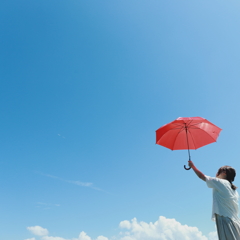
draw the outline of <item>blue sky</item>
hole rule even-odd
[[[240,3],[236,1],[197,0],[141,1],[134,0],[114,1],[49,0],[33,1],[28,0],[20,1],[1,1],[0,14],[1,35],[0,40],[0,116],[1,128],[0,169],[1,193],[0,240],[63,240],[68,239],[91,240],[151,240],[149,236],[134,236],[134,230],[141,220],[147,227],[150,222],[165,223],[171,232],[171,224],[180,224],[182,230],[186,224],[195,236],[190,239],[211,240],[210,232],[215,232],[215,226],[211,219],[211,190],[190,171],[182,169],[188,158],[187,151],[171,151],[155,144],[155,130],[178,117],[202,116],[223,129],[217,142],[191,152],[192,158],[198,168],[208,175],[213,176],[219,167],[226,164],[231,165],[240,171],[239,152],[239,101],[240,50],[239,15]],[[235,184],[240,187],[240,180],[237,176]]]

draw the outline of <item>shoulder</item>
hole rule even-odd
[[[215,177],[205,176],[207,185],[210,189],[211,188],[219,189],[230,186],[230,184],[227,180],[223,179],[220,179]]]
[[[212,177],[205,175],[206,181],[218,181],[219,179],[215,177]]]
[[[221,178],[206,176],[205,174],[206,181],[217,182],[215,183],[220,183],[224,184],[229,183],[228,180],[224,179],[219,179]]]

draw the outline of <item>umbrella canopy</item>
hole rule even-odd
[[[213,124],[207,120],[203,118],[199,117],[179,117],[179,118],[163,126],[156,131],[156,144],[158,144],[168,148],[172,150],[191,149],[197,149],[205,145],[212,143],[216,141],[222,129]]]
[[[156,144],[163,146],[172,150],[179,150],[188,149],[188,153],[190,149],[197,149],[208,144],[212,143],[216,141],[222,129],[213,124],[207,120],[203,118],[199,117],[180,117],[175,120],[159,128],[156,132]],[[189,154],[189,161],[190,159],[190,152]]]

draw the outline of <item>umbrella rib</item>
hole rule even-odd
[[[176,136],[174,141],[173,148],[173,150],[176,142],[176,140],[177,138],[180,133],[181,132],[185,130],[184,128],[183,129],[182,127]]]
[[[182,124],[176,123],[170,123],[174,125],[182,126]]]
[[[183,125],[175,123],[172,123],[172,124],[177,126],[181,128],[183,128]]]
[[[180,128],[177,127],[175,128],[173,128],[168,131],[170,131],[178,129],[182,129],[182,127],[178,127]]]
[[[187,129],[188,128],[193,125],[190,124],[194,121],[192,120],[191,119],[187,125]]]
[[[196,126],[200,124],[201,123],[197,123],[195,124],[189,125],[189,127]]]
[[[193,137],[192,138],[192,134],[190,130],[190,126],[193,126],[198,124],[198,123],[191,125],[189,124],[191,124],[193,120],[191,120],[186,126],[187,130],[186,134],[190,133],[187,137],[187,134],[186,137],[187,139],[189,135],[190,136],[191,136],[192,141],[195,149],[196,149],[196,148]],[[176,140],[177,137],[181,131],[180,130],[177,135],[175,139]],[[183,126],[181,130],[183,131],[184,129],[185,131],[185,126],[183,129]],[[188,144],[188,149],[190,149],[190,147]],[[174,142],[173,148],[174,146],[176,141],[175,141]]]
[[[177,138],[180,133],[185,130],[185,127],[184,126],[179,124],[174,123],[172,124],[176,125],[180,127],[180,131],[178,133],[175,138],[173,146],[173,150],[176,142],[176,140]],[[192,120],[188,123],[187,127],[188,125],[189,126],[191,124]],[[179,128],[178,128],[175,128],[173,129],[170,130],[179,129]],[[189,128],[189,127],[186,128],[190,129]],[[191,137],[193,140],[192,136]],[[194,145],[195,147],[195,144]]]
[[[196,129],[200,129],[199,130],[204,132],[205,133],[209,136],[211,137],[209,138],[212,138],[214,143],[215,141],[216,143],[216,139],[212,137],[209,133],[205,131],[200,128],[196,128]],[[199,148],[200,147],[197,148],[195,144],[194,139],[192,136],[192,133],[189,131],[190,134],[195,148],[195,150]]]
[[[191,127],[193,129],[198,129],[205,132],[207,134],[214,140],[215,143],[216,141],[216,139],[211,136],[208,132],[203,130],[199,127],[196,127],[196,125],[198,125],[204,122],[198,122],[200,123],[193,124],[190,126],[195,126],[195,128]],[[207,122],[207,124],[208,124],[208,123]],[[189,127],[189,129],[190,129],[190,128]],[[192,138],[193,140],[193,137]],[[195,147],[195,144],[194,145]]]
[[[196,126],[202,123],[201,121],[200,123],[196,123],[188,126],[190,128],[191,127],[192,129],[192,126]]]
[[[180,129],[181,132],[182,128],[180,124],[179,126],[181,127],[179,128],[173,128],[169,130],[170,131],[178,129]],[[161,136],[162,137],[168,133],[168,131],[166,132]],[[172,148],[171,150],[173,150]],[[156,132],[157,132],[157,131],[156,130]]]
[[[189,128],[188,132],[190,133],[189,136],[191,136],[192,141],[194,146],[194,149],[196,149],[196,145],[195,144],[194,139],[190,130]]]
[[[211,137],[214,141],[215,143],[216,141],[216,139],[212,137],[209,133],[205,131],[200,128],[198,129],[202,131],[203,131]]]
[[[188,128],[189,136],[191,136],[192,142],[194,146],[194,149],[197,149],[194,139],[194,138],[191,132],[191,129],[198,129],[204,131],[199,127],[196,126],[200,124],[203,122],[199,122],[197,123],[191,124],[193,120],[188,124]]]
[[[178,129],[182,129],[180,130],[184,129],[183,125],[174,123],[172,124],[177,126],[177,127],[170,129],[170,131]]]

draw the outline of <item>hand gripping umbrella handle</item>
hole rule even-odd
[[[192,167],[187,168],[185,164],[184,166],[185,170],[190,170],[191,168]]]

